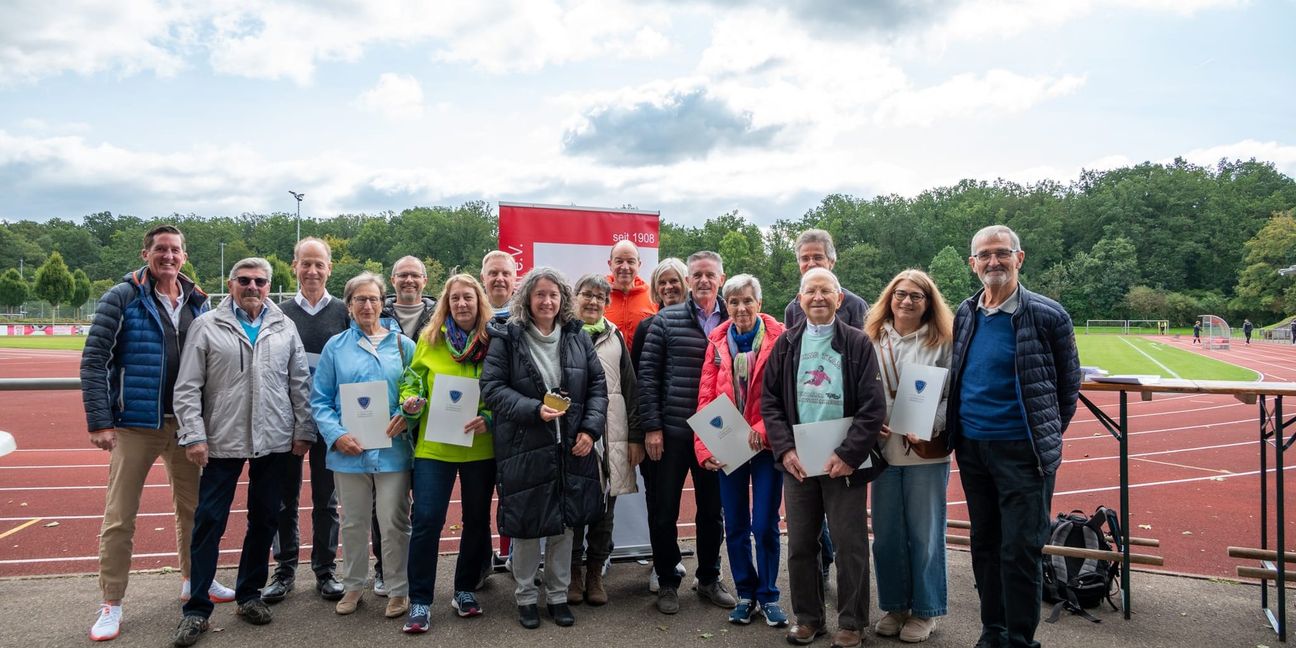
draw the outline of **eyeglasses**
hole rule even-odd
[[[269,279],[262,277],[257,277],[239,276],[234,279],[239,285],[244,287],[254,283],[259,288],[264,287],[269,283]]]
[[[403,272],[394,275],[394,278],[399,280],[410,279],[415,279],[424,277],[423,273],[411,272]]]
[[[360,305],[368,304],[371,305],[377,305],[382,301],[382,297],[357,296],[353,296],[350,301],[355,304]]]
[[[606,295],[601,293],[591,293],[582,291],[576,295],[582,299],[587,301],[600,302],[606,301]]]
[[[921,292],[912,292],[898,289],[893,292],[893,299],[898,302],[903,302],[908,300],[915,304],[920,304],[926,299],[926,295]]]
[[[999,250],[983,251],[973,255],[976,260],[983,263],[989,261],[992,257],[1000,261],[1007,261],[1010,257],[1021,250],[1016,249],[997,249]]]

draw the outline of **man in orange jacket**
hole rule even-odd
[[[648,284],[638,274],[641,263],[637,248],[632,241],[624,240],[613,245],[608,263],[609,273],[608,280],[612,287],[610,302],[605,311],[605,317],[615,325],[623,333],[628,347],[632,346],[632,339],[639,322],[657,312],[657,307],[652,300]]]

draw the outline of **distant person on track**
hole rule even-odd
[[[1071,318],[1061,305],[1020,285],[1018,274],[1025,257],[1018,235],[1006,226],[994,225],[980,229],[972,239],[969,264],[985,288],[960,304],[955,319],[946,426],[949,442],[955,450],[972,530],[971,551],[973,571],[980,602],[982,628],[978,645],[1010,647],[1039,647],[1034,638],[1040,615],[1042,586],[1041,550],[1047,539],[1056,471],[1061,463],[1062,437],[1075,412],[1082,377]]]
[[[103,599],[100,614],[89,634],[96,641],[111,640],[119,634],[131,560],[136,517],[147,475],[159,455],[165,464],[174,502],[178,561],[182,579],[181,600],[188,599],[190,571],[189,548],[199,484],[199,468],[185,459],[185,451],[177,445],[172,393],[186,337],[194,320],[208,310],[208,296],[180,271],[187,259],[183,234],[175,226],[163,225],[151,229],[144,237],[141,255],[146,265],[126,275],[99,300],[81,359],[80,374],[84,407],[92,444],[111,453],[104,517],[99,540],[99,584]],[[233,601],[234,591],[212,580],[208,596],[215,602]]]
[[[1193,327],[1193,335],[1192,344],[1201,344],[1201,325],[1200,320],[1194,322]],[[1296,330],[1296,327],[1293,328]]]
[[[1251,343],[1251,339],[1254,327],[1253,323],[1248,319],[1244,319],[1243,327],[1243,331],[1245,340],[1245,344],[1249,345]]]
[[[310,370],[314,372],[325,344],[334,335],[347,329],[349,322],[347,307],[328,292],[326,287],[332,271],[331,249],[326,241],[313,237],[307,237],[298,242],[294,250],[292,265],[299,289],[295,296],[278,304],[285,316],[293,322],[302,341]],[[327,444],[317,438],[307,455],[310,466],[312,545],[310,560],[318,594],[325,600],[336,601],[343,596],[343,588],[335,577],[339,529],[339,520],[333,473],[326,466]],[[261,594],[266,603],[280,602],[293,590],[300,552],[299,505],[303,474],[301,461],[295,461],[284,479],[273,554],[276,564],[271,580]]]
[[[182,609],[183,617],[172,640],[175,646],[192,646],[208,628],[213,607],[207,593],[216,571],[221,543],[244,465],[248,464],[246,529],[235,591],[239,617],[251,624],[264,625],[272,621],[271,611],[260,595],[268,576],[267,558],[276,529],[283,479],[309,450],[317,435],[310,408],[310,372],[303,345],[296,328],[279,307],[267,300],[272,271],[268,260],[248,257],[233,265],[227,285],[230,296],[218,307],[198,318],[190,330],[177,375],[174,400],[180,443],[190,461],[202,469],[190,554],[193,571],[192,596]]]

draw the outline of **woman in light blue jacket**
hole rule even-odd
[[[403,616],[409,607],[406,561],[410,532],[410,473],[413,455],[403,417],[398,415],[398,389],[403,372],[414,352],[415,342],[403,336],[393,321],[380,319],[385,287],[382,277],[366,271],[346,282],[343,296],[353,323],[347,330],[332,337],[324,348],[314,377],[311,404],[320,435],[328,448],[326,464],[334,473],[337,494],[343,511],[340,529],[345,569],[342,581],[345,593],[335,608],[338,614],[352,614],[360,604],[367,574],[370,513],[376,500],[376,513],[382,536],[384,571],[389,592],[385,615],[390,618]],[[387,384],[386,434],[392,440],[389,448],[366,448],[342,423],[341,385],[381,381]]]

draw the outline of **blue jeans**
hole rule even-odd
[[[928,618],[945,615],[947,611],[946,558],[946,497],[950,468],[949,462],[888,467],[872,484],[872,514],[874,534],[873,548],[879,607],[886,612],[910,612],[915,616]]]
[[[247,530],[243,541],[235,589],[237,602],[241,604],[260,598],[260,590],[265,587],[269,571],[267,560],[277,528],[277,517],[281,504],[281,479],[290,473],[294,462],[300,464],[301,459],[285,451],[251,459],[237,458],[211,458],[202,472],[190,551],[191,555],[191,598],[182,607],[182,614],[210,617],[213,607],[208,592],[217,568],[221,539],[225,532],[238,481],[246,462],[249,467],[247,498]]]
[[[413,461],[412,484],[413,497],[412,514],[412,528],[407,565],[411,602],[430,605],[433,601],[440,540],[457,475],[459,479],[463,522],[453,586],[455,591],[475,591],[482,577],[491,566],[492,553],[490,520],[491,500],[495,483],[496,467],[494,459],[459,463],[417,458]]]
[[[748,462],[727,475],[719,473],[720,498],[723,510],[728,558],[738,597],[762,603],[777,602],[780,594],[777,585],[780,561],[779,509],[782,501],[783,474],[776,469],[772,453],[768,451],[761,451]],[[755,538],[755,564],[752,560],[752,538]]]

